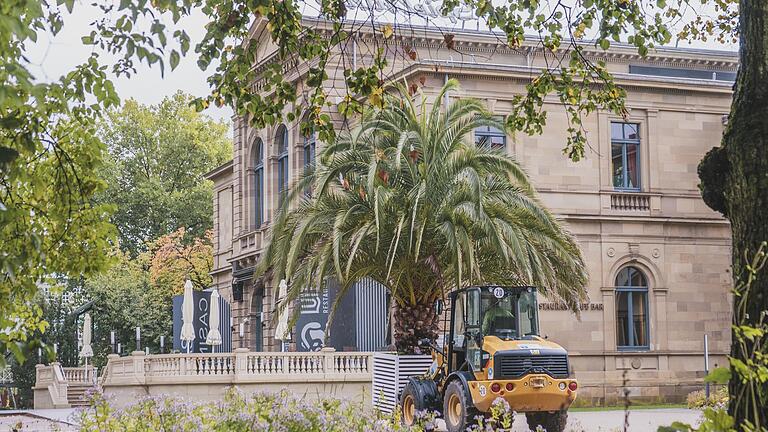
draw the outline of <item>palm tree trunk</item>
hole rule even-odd
[[[703,197],[708,205],[726,215],[731,222],[732,234],[734,278],[742,274],[763,241],[768,241],[768,225],[765,220],[768,203],[768,104],[768,2],[761,0],[740,0],[740,64],[728,125],[724,134],[722,146],[709,152],[699,167]],[[768,383],[743,382],[735,373],[728,386],[731,396],[728,409],[738,427],[749,421],[759,428],[768,426]],[[742,297],[734,302],[734,325],[758,327],[762,311],[768,310],[768,275],[763,270]],[[730,356],[737,361],[747,362],[755,349],[765,348],[762,340],[738,342],[734,332]]]
[[[393,303],[394,313],[394,320],[393,324],[394,332],[394,343],[398,353],[405,354],[413,354],[418,352],[419,341],[423,339],[428,339],[433,342],[437,339],[438,334],[439,318],[435,313],[434,302],[428,301],[423,303],[411,304],[401,304],[397,302]]]

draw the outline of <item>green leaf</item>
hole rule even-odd
[[[712,370],[704,379],[705,382],[720,384],[726,384],[731,378],[731,370],[726,367],[719,367]]]
[[[180,61],[180,57],[179,53],[175,50],[172,50],[170,56],[170,62],[171,70],[175,70],[175,69],[178,65]]]
[[[607,50],[609,49],[611,44],[609,40],[605,38],[604,38],[600,40],[599,45],[603,50]]]

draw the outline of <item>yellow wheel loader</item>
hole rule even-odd
[[[567,352],[560,345],[539,337],[538,308],[535,287],[475,286],[450,293],[450,321],[441,347],[425,339],[422,344],[432,350],[433,364],[424,376],[410,378],[400,395],[400,404],[403,421],[409,425],[415,423],[416,411],[431,410],[442,412],[448,432],[465,431],[474,421],[474,416],[488,414],[493,403],[498,397],[507,401],[514,412],[525,413],[530,430],[535,431],[539,425],[548,432],[562,432],[566,424],[568,409],[575,400],[578,386],[577,381],[571,377]],[[442,312],[442,302],[438,300],[437,313]]]

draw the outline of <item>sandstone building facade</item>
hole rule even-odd
[[[678,398],[702,384],[704,336],[709,335],[710,363],[724,365],[730,342],[730,228],[726,220],[705,206],[698,192],[697,163],[711,147],[718,145],[729,108],[737,58],[734,53],[661,48],[642,59],[631,47],[614,46],[609,52],[588,48],[585,53],[594,60],[604,60],[627,95],[628,118],[601,111],[584,119],[590,144],[585,161],[573,162],[563,155],[567,124],[566,114],[557,100],[547,101],[548,120],[542,136],[509,135],[497,130],[477,130],[472,138],[479,143],[490,142],[521,162],[530,175],[543,201],[574,233],[582,249],[589,272],[589,303],[583,305],[580,318],[541,298],[541,332],[569,349],[575,374],[582,381],[583,395],[607,400],[618,398],[621,386],[628,386],[633,396],[654,399]],[[234,160],[208,174],[214,185],[214,283],[231,304],[236,324],[248,317],[243,344],[255,350],[278,350],[280,344],[273,337],[276,282],[251,279],[250,273],[264,247],[281,185],[292,181],[323,144],[312,137],[301,136],[297,122],[290,122],[254,131],[243,118],[234,117]],[[472,31],[456,31],[453,49],[447,49],[441,32],[422,27],[389,41],[391,77],[418,83],[424,93],[435,94],[449,77],[458,79],[462,89],[449,97],[476,97],[486,102],[489,110],[501,117],[509,113],[512,100],[546,62],[534,46],[510,50],[494,34]],[[353,37],[354,48],[340,51],[328,69],[341,71],[340,65],[368,61],[376,38],[362,26]],[[305,65],[293,64],[285,68],[287,77],[295,81],[301,94]],[[266,38],[259,47],[259,67],[275,59]],[[328,92],[342,96],[343,79],[330,82]],[[415,60],[399,54],[403,49],[416,50]],[[307,25],[323,26],[322,22],[307,19]],[[263,23],[255,25],[256,38]]]

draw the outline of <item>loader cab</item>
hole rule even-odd
[[[479,372],[488,359],[488,353],[482,352],[484,338],[492,336],[504,341],[509,340],[529,339],[538,334],[538,308],[535,287],[526,287],[481,286],[454,291],[450,294],[451,306],[451,321],[448,340],[448,373],[458,370],[464,370],[472,372]]]

